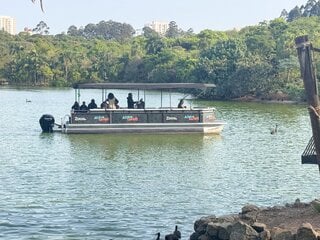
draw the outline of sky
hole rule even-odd
[[[85,26],[90,23],[97,23],[103,20],[106,21],[110,20],[118,22],[130,24],[135,29],[142,29],[146,23],[154,21],[175,21],[180,29],[186,30],[192,28],[196,34],[205,29],[218,30],[224,31],[234,29],[239,29],[246,26],[256,25],[260,22],[271,20],[279,17],[283,9],[289,11],[298,5],[299,7],[307,2],[307,0],[203,0],[161,0],[157,1],[147,0],[43,0],[44,8],[44,13],[40,8],[39,0],[34,4],[29,0],[3,0],[0,9],[0,16],[9,16],[15,18],[17,23],[17,32],[23,31],[25,27],[32,29],[41,21],[44,21],[50,29],[50,34],[58,34],[67,31],[72,24],[78,27]]]

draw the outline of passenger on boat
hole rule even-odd
[[[138,102],[133,100],[132,93],[129,93],[127,99],[127,105],[128,109],[133,109],[135,104],[139,103]]]
[[[137,108],[140,109],[144,109],[145,107],[145,103],[142,98],[141,98],[137,104]]]
[[[184,104],[184,100],[182,99],[181,99],[178,105],[178,108],[185,108],[187,107],[182,104]]]
[[[107,102],[108,104],[108,108],[111,109],[115,109],[119,108],[118,102],[119,104],[119,102],[115,97],[113,93],[109,93],[108,96]]]
[[[78,102],[76,101],[75,101],[72,107],[73,110],[75,111],[80,110],[80,106]]]
[[[88,110],[88,108],[84,100],[81,106],[80,105],[80,110]]]
[[[92,99],[88,106],[88,109],[93,109],[97,108],[97,106],[94,99]]]
[[[102,102],[100,106],[101,109],[105,109],[108,108],[108,105],[106,100]]]

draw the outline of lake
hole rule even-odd
[[[70,109],[74,101],[73,89],[20,89],[0,88],[0,108],[2,113],[0,119],[0,238],[5,239],[154,239],[157,232],[161,232],[162,236],[172,232],[177,224],[182,234],[182,239],[188,239],[193,231],[193,222],[203,216],[228,214],[240,212],[243,205],[249,203],[264,207],[294,202],[297,197],[302,201],[310,201],[318,197],[318,184],[319,174],[317,165],[301,165],[301,155],[311,136],[310,119],[305,105],[196,101],[187,100],[187,104],[216,107],[218,118],[228,122],[221,135],[66,135],[58,133],[50,134],[41,133],[39,118],[46,113],[52,114],[59,124],[61,118],[70,113]],[[100,92],[91,89],[80,97],[88,103],[92,97],[100,104]],[[149,92],[145,97],[147,107],[159,104],[158,92]],[[115,91],[116,96],[124,106],[127,92]],[[279,132],[272,136],[269,130],[279,124]],[[171,101],[177,103],[182,94],[174,93]],[[137,92],[133,92],[134,98],[137,99]]]

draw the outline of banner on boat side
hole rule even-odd
[[[110,115],[105,113],[103,114],[97,114],[79,113],[75,113],[77,114],[72,114],[72,123],[81,124],[106,124],[110,123]]]

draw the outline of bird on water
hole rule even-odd
[[[156,240],[160,240],[160,232],[159,232],[155,234],[158,236],[157,237]]]
[[[178,228],[177,224],[175,227],[175,231],[171,234],[169,234],[165,236],[165,240],[177,240],[181,239],[181,233],[178,229]]]
[[[271,129],[271,132],[270,132],[272,135],[277,133],[278,131],[278,124],[276,124],[275,128]]]

